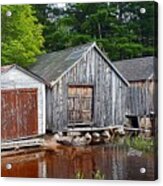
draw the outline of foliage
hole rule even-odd
[[[105,180],[104,179],[105,177],[103,173],[102,175],[102,172],[100,170],[96,170],[96,171],[93,175],[93,179]],[[80,171],[77,171],[75,175],[75,178],[78,179],[84,179],[84,173]]]
[[[104,174],[101,173],[100,170],[97,170],[94,175],[94,179],[104,180],[105,177]]]
[[[75,178],[78,179],[84,179],[84,175],[81,171],[77,171],[75,175]]]
[[[1,15],[2,17],[2,65],[16,63],[22,66],[27,66],[32,63],[36,61],[36,56],[42,53],[42,49],[44,38],[43,40],[42,34],[42,30],[43,28],[41,24],[39,24],[37,19],[34,15],[34,11],[30,5],[6,5],[2,7]],[[12,14],[10,17],[6,16],[6,11],[10,11]]]
[[[69,3],[58,7],[57,4],[48,5],[44,5],[44,12],[43,7],[39,6],[34,6],[37,13],[38,18],[44,26],[45,48],[46,52],[50,52],[54,50],[58,50],[92,41],[96,41],[102,48],[111,59],[111,60],[115,60],[151,55],[156,55],[157,51],[156,45],[157,41],[156,35],[156,31],[154,27],[156,15],[154,2],[123,2],[119,3],[116,2],[112,3],[94,3],[90,5],[89,3]],[[140,8],[143,7],[147,10],[145,14],[140,14]]]
[[[90,5],[90,3],[69,3],[58,6],[62,4],[24,5],[8,5],[2,6],[1,16],[2,18],[2,64],[16,63],[22,66],[27,66],[36,61],[36,56],[39,55],[45,51],[50,52],[59,50],[85,43],[95,41],[105,52],[112,61],[117,60],[136,57],[153,55],[157,55],[157,37],[156,39],[157,32],[156,28],[157,22],[155,22],[157,13],[156,11],[154,2],[115,2],[113,3],[94,3]],[[140,11],[141,6],[146,9],[146,13],[141,15]],[[12,12],[11,16],[7,18],[6,13],[8,10]]]
[[[152,139],[146,139],[142,137],[135,137],[131,138],[127,137],[125,139],[125,143],[130,147],[132,147],[138,150],[141,150],[145,152],[153,151],[154,149],[154,140]]]

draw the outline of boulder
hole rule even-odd
[[[100,138],[100,134],[97,132],[93,132],[92,135],[92,137],[96,138]]]
[[[58,141],[60,137],[58,133],[57,133],[53,135],[53,140],[57,141],[57,139]]]
[[[86,139],[86,137],[85,136],[81,137],[77,136],[78,137],[73,138],[72,143],[73,146],[79,146],[88,145],[91,141],[91,139]]]
[[[72,143],[73,137],[69,136],[61,136],[63,137],[60,136],[58,140],[57,141],[57,142],[62,144],[65,145],[72,145]]]
[[[127,154],[127,156],[134,156],[141,157],[142,156],[142,152],[138,150],[131,148],[130,148]]]
[[[94,138],[93,141],[94,144],[97,143],[101,142],[101,139],[99,138]]]
[[[59,131],[58,134],[59,136],[63,136],[63,132]]]
[[[92,140],[92,137],[90,133],[88,131],[85,135],[86,140]]]
[[[61,144],[69,146],[81,146],[90,144],[90,143],[92,139],[92,138],[90,134],[85,135],[87,136],[81,136],[83,137],[77,136],[73,137],[75,136],[57,136],[56,135],[57,139],[56,141]]]
[[[109,131],[103,131],[101,134],[101,136],[105,138],[109,138],[110,140],[111,136],[110,134]]]
[[[81,145],[81,141],[80,137],[76,136],[78,137],[74,137],[72,141],[72,145],[76,146],[80,146]]]
[[[115,130],[115,134],[117,134],[121,136],[124,136],[125,134],[124,128],[122,127],[119,128]]]

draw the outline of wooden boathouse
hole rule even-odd
[[[46,124],[48,130],[53,131],[62,131],[78,127],[83,128],[90,127],[103,128],[111,126],[123,126],[125,119],[125,115],[127,111],[126,102],[126,95],[129,83],[126,79],[110,61],[94,42],[87,44],[54,52],[40,56],[37,61],[29,70],[41,77],[46,81],[50,83],[51,87],[46,89]]]
[[[151,121],[152,120],[157,117],[157,106],[158,86],[157,69],[158,63],[157,58],[152,56],[148,56],[148,57],[137,58],[119,61],[113,62],[113,63],[116,67],[130,83],[130,88],[128,88],[127,98],[128,116],[126,116],[133,120],[133,124],[136,128],[140,127],[145,128],[150,128],[152,124]],[[134,121],[137,116],[138,120],[134,122]]]
[[[40,135],[45,134],[46,128],[45,124],[46,115],[45,106],[46,102],[45,91],[45,81],[36,75],[16,65],[1,66],[1,138],[3,143],[8,142],[16,140],[25,139],[32,137],[35,137]]]

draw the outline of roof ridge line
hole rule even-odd
[[[76,62],[72,65],[65,71],[55,80],[50,82],[52,88],[53,87],[68,71],[69,71],[78,63],[82,60],[83,57],[85,59],[86,56],[89,51],[93,48],[96,43],[95,42],[91,44],[85,52],[84,51],[80,58],[76,61],[74,61]]]
[[[114,69],[118,76],[129,86],[130,86],[130,83],[129,82],[121,73],[116,67],[110,60],[101,50],[96,44],[95,42],[95,47],[102,56],[107,62],[111,67],[113,69]]]
[[[140,59],[151,58],[156,58],[157,60],[157,57],[155,56],[141,56],[143,57],[138,57],[126,59],[116,60],[118,61],[113,61],[113,63],[118,63],[124,61],[136,60]]]

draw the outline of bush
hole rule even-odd
[[[125,142],[129,147],[132,147],[138,150],[141,150],[146,152],[153,151],[154,149],[154,140],[152,139],[146,139],[142,137],[135,137],[129,138],[131,137],[126,137]]]

